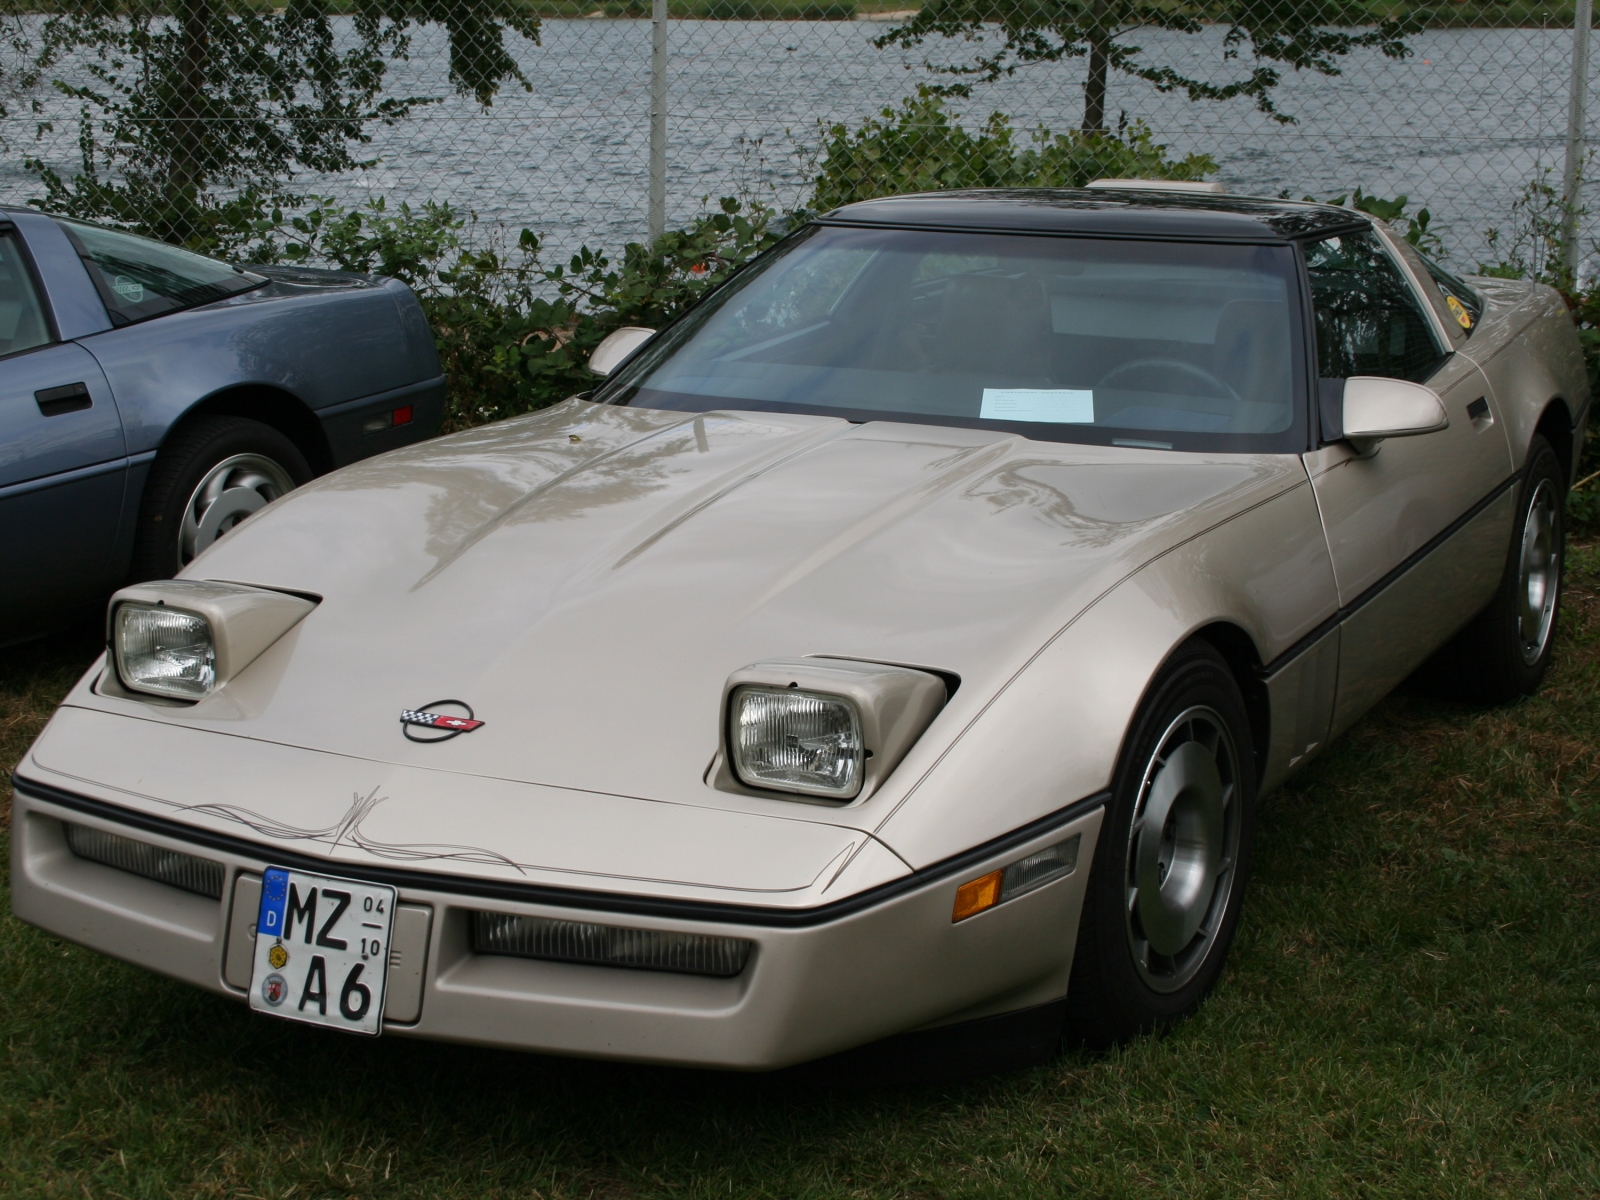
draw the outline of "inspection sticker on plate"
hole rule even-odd
[[[257,924],[250,1007],[277,1016],[373,1035],[380,1033],[395,890],[386,886],[273,868],[265,871]]]

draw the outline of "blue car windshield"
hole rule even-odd
[[[1036,439],[1191,450],[1295,452],[1304,449],[1304,369],[1294,251],[1283,245],[1215,244],[813,225],[775,248],[654,339],[595,394],[595,401],[689,412],[730,409],[791,412],[1000,429]]]

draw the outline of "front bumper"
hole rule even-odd
[[[648,901],[572,891],[568,902],[546,890],[430,873],[339,865],[337,873],[395,884],[408,919],[398,927],[385,1029],[390,1033],[558,1054],[745,1070],[773,1069],[813,1059],[910,1029],[1028,1007],[1064,996],[1082,901],[1103,809],[1096,798],[943,864],[817,909],[763,910],[750,906]],[[13,810],[12,905],[19,919],[103,953],[243,1001],[248,984],[256,878],[271,864],[329,871],[332,865],[196,829],[17,777]],[[744,972],[730,979],[475,954],[468,931],[471,911],[482,910],[738,937],[755,943]],[[85,825],[220,862],[225,872],[220,901],[76,857],[67,845],[62,822]],[[961,884],[1071,835],[1082,835],[1076,872],[959,924],[950,921],[955,889]]]

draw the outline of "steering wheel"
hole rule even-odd
[[[1212,373],[1187,361],[1162,358],[1149,358],[1126,362],[1110,370],[1095,386],[1099,388],[1116,388],[1120,377],[1145,369],[1152,369],[1172,371],[1198,381],[1223,397],[1237,401],[1243,400],[1232,387]]]

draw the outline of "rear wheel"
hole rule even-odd
[[[283,433],[261,422],[239,417],[200,417],[174,432],[157,456],[142,498],[133,569],[134,579],[167,578],[267,504],[313,477],[304,455]]]
[[[1067,1036],[1092,1045],[1109,1045],[1170,1024],[1190,1014],[1215,984],[1234,933],[1247,879],[1254,818],[1255,785],[1253,748],[1243,698],[1226,662],[1211,645],[1199,640],[1179,649],[1157,678],[1130,729],[1099,838],[1080,925],[1068,998]]]
[[[1434,658],[1431,674],[1448,682],[1451,693],[1487,703],[1501,703],[1538,691],[1550,663],[1559,608],[1565,545],[1565,479],[1559,458],[1544,437],[1535,435],[1530,446],[1524,478],[1518,493],[1511,542],[1500,585],[1492,602]]]

